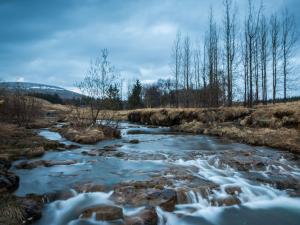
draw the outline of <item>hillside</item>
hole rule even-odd
[[[47,85],[43,84],[26,82],[1,82],[0,84],[0,88],[5,88],[9,90],[15,90],[18,88],[22,88],[25,92],[32,93],[54,94],[58,94],[62,99],[70,99],[77,98],[81,97],[81,95],[75,92],[59,87],[51,85]]]

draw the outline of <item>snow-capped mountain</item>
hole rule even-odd
[[[54,94],[58,94],[62,99],[68,99],[79,98],[81,95],[78,93],[59,87],[51,85],[40,84],[36,83],[24,82],[0,82],[0,88],[5,88],[9,90],[15,90],[21,87],[22,91],[34,93]]]

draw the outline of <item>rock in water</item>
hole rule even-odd
[[[108,221],[122,219],[123,217],[123,209],[117,206],[111,205],[101,205],[86,209],[85,209],[82,214],[82,218],[90,218],[94,213],[95,215],[96,220],[101,220]]]
[[[145,209],[138,213],[133,216],[125,218],[125,224],[128,225],[157,225],[158,223],[158,217],[156,211],[154,207],[148,207],[150,208],[145,208]]]

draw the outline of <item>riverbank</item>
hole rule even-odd
[[[140,109],[127,112],[128,120],[132,122],[150,125],[163,126],[170,126],[175,131],[186,132],[196,134],[202,134],[218,136],[229,138],[239,142],[245,143],[258,146],[266,146],[286,150],[300,155],[300,102],[294,102],[292,103],[281,103],[273,105],[262,106],[257,106],[253,108],[237,107],[204,108],[194,109]]]

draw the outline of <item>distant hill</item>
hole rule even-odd
[[[24,91],[30,93],[34,93],[51,94],[55,94],[59,95],[59,97],[63,99],[67,99],[80,98],[82,95],[72,91],[59,87],[51,85],[40,84],[36,83],[24,82],[0,82],[0,88],[5,88],[12,91],[18,89],[16,88],[20,88]]]

